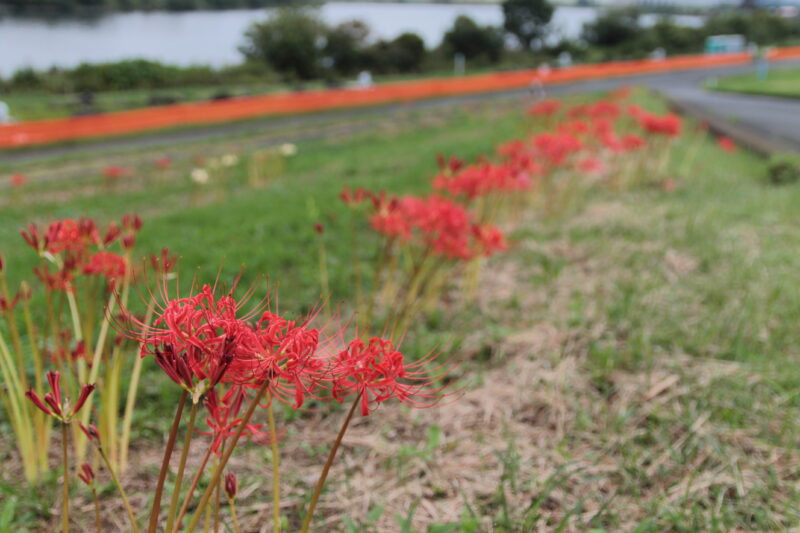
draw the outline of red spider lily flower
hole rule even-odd
[[[446,190],[453,196],[465,196],[471,200],[497,191],[510,192],[523,190],[530,186],[529,169],[522,173],[516,165],[506,164],[496,165],[488,163],[465,167],[457,173],[441,174],[435,177],[433,181],[433,188],[439,190]]]
[[[324,233],[324,227],[322,223],[318,222],[317,221],[314,225],[314,230],[317,234],[321,234],[320,235]]]
[[[163,170],[168,168],[172,165],[172,161],[169,157],[165,156],[158,158],[155,162],[155,164],[156,168],[161,169]]]
[[[156,305],[157,317],[152,325],[144,324],[129,312],[124,312],[124,319],[116,321],[122,333],[142,343],[141,355],[153,354],[159,365],[175,383],[191,392],[195,401],[220,382],[249,386],[255,386],[269,380],[269,393],[283,401],[294,400],[295,407],[300,407],[307,395],[311,394],[322,374],[323,364],[316,356],[319,345],[319,330],[308,328],[308,322],[300,323],[286,320],[266,309],[269,300],[265,297],[247,312],[241,312],[255,291],[250,289],[239,302],[233,296],[235,287],[224,296],[215,295],[215,288],[206,285],[195,295],[185,298],[169,299],[166,285],[162,284],[163,303]]]
[[[637,118],[642,128],[650,134],[659,135],[663,135],[671,137],[675,137],[679,135],[681,131],[682,121],[676,114],[669,114],[662,116],[651,114],[643,111]]]
[[[79,422],[79,426],[81,430],[85,435],[90,442],[99,443],[100,436],[97,427],[91,423],[87,426]]]
[[[94,484],[95,475],[91,466],[87,463],[83,463],[81,466],[81,471],[77,474],[83,483],[90,487]]]
[[[4,296],[0,295],[0,312],[9,313],[13,311],[16,307],[22,297],[22,292],[17,292],[13,298],[9,299],[5,298]]]
[[[125,258],[117,254],[110,252],[96,252],[83,267],[83,273],[89,275],[96,275],[104,277],[111,284],[124,278],[127,270],[127,263]]]
[[[55,255],[67,251],[75,253],[83,252],[88,246],[98,244],[100,240],[95,223],[90,219],[66,219],[49,224],[45,233],[32,224],[25,230],[20,231],[24,240],[33,248],[40,252],[45,251]]]
[[[737,151],[737,147],[733,140],[727,137],[723,136],[717,139],[717,143],[720,148],[727,152],[732,153]]]
[[[344,187],[339,196],[344,204],[350,206],[355,206],[360,204],[364,201],[372,196],[372,193],[362,188],[358,188],[354,193],[349,187]]]
[[[231,472],[227,472],[225,476],[225,491],[229,499],[232,500],[236,497],[237,491],[238,486],[237,481],[235,474]]]
[[[70,409],[68,400],[65,402],[62,396],[60,381],[61,377],[59,372],[53,371],[49,371],[47,377],[51,391],[45,394],[43,400],[36,394],[32,388],[27,391],[25,395],[34,405],[48,415],[58,419],[63,422],[67,422],[76,414],[81,410],[89,396],[94,390],[96,386],[93,384],[88,384],[81,387],[80,395],[74,406]]]
[[[49,291],[72,291],[73,289],[72,283],[73,279],[73,276],[70,270],[65,269],[59,270],[54,273],[50,273],[49,266],[45,264],[40,266],[34,267],[33,271],[36,276],[45,286]]]
[[[558,167],[564,164],[567,158],[581,150],[584,144],[574,135],[563,131],[556,133],[543,133],[533,138],[533,145],[539,155],[552,167]]]
[[[455,156],[451,156],[448,161],[443,154],[437,154],[436,158],[437,160],[437,166],[441,172],[456,172],[464,166],[464,162],[460,159]]]
[[[132,168],[113,165],[105,167],[103,171],[103,175],[106,179],[110,180],[114,180],[123,177],[129,177],[133,175],[133,170]]]
[[[371,404],[379,404],[392,398],[412,407],[420,408],[433,406],[444,396],[442,392],[445,387],[432,387],[432,384],[440,379],[445,373],[433,373],[443,369],[443,364],[431,371],[424,368],[434,358],[428,357],[414,363],[406,363],[403,354],[397,350],[390,341],[379,338],[371,338],[366,345],[361,339],[355,339],[334,358],[332,368],[332,395],[339,402],[352,395],[359,395],[362,416],[369,416]]]
[[[11,186],[16,188],[21,187],[27,183],[27,178],[24,174],[20,173],[15,173],[11,175],[9,181]]]
[[[507,249],[508,245],[504,235],[499,229],[491,225],[473,226],[473,230],[478,246],[478,253],[487,257],[499,252]]]
[[[168,248],[162,248],[160,256],[154,254],[150,256],[150,263],[154,271],[163,276],[171,272],[177,264],[178,259],[178,255],[171,255]]]
[[[643,138],[637,135],[633,134],[627,134],[622,137],[621,141],[621,145],[624,151],[632,151],[644,147],[646,143]]]
[[[554,99],[540,101],[528,108],[527,114],[533,116],[551,116],[557,113],[561,108],[561,102]]]
[[[603,117],[608,118],[616,118],[620,115],[621,111],[617,103],[606,100],[600,100],[586,107],[586,114],[591,117],[595,118],[599,118]]]

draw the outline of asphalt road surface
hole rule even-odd
[[[356,118],[368,120],[390,120],[393,114],[406,113],[411,109],[421,110],[508,98],[518,98],[526,94],[533,98],[581,92],[603,91],[626,85],[643,85],[658,91],[676,101],[698,106],[720,119],[733,121],[757,134],[778,138],[800,151],[800,100],[737,95],[706,91],[702,87],[710,79],[754,70],[752,65],[737,66],[627,77],[545,86],[541,88],[439,98],[407,103],[331,111],[321,113],[280,117],[266,117],[238,123],[218,124],[177,131],[157,132],[136,136],[84,142],[74,145],[61,145],[32,148],[21,151],[0,153],[0,161],[8,163],[34,161],[69,155],[115,150],[155,148],[170,144],[198,141],[224,136],[245,134],[249,131],[267,132],[273,130],[280,138],[280,132],[288,130],[294,132],[281,138],[282,143],[311,138],[315,132],[324,130],[323,125]],[[800,61],[773,62],[773,68],[800,67]]]

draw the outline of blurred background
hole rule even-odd
[[[7,107],[0,119],[8,121],[61,117],[189,101],[219,99],[289,89],[365,84],[390,79],[537,67],[717,51],[741,51],[750,45],[782,45],[800,42],[798,3],[792,0],[647,0],[563,1],[383,2],[306,2],[282,0],[0,0],[0,94]]]

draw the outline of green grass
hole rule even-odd
[[[796,477],[800,369],[796,344],[800,334],[800,290],[795,279],[800,267],[800,186],[769,187],[762,178],[765,162],[746,152],[724,154],[711,139],[701,139],[699,155],[691,167],[684,158],[698,140],[691,133],[678,143],[670,175],[682,180],[675,192],[645,186],[626,191],[590,190],[562,218],[545,220],[530,211],[512,236],[516,246],[484,272],[481,305],[446,307],[422,319],[405,346],[413,353],[437,344],[464,357],[468,390],[485,394],[486,401],[468,403],[477,423],[390,410],[366,429],[374,446],[365,452],[356,445],[332,480],[330,490],[358,496],[360,464],[371,464],[370,477],[389,471],[388,480],[423,484],[430,506],[445,501],[460,508],[457,520],[427,519],[427,530],[411,525],[428,512],[410,495],[402,513],[391,509],[379,490],[366,505],[343,510],[336,531],[482,532],[491,521],[496,531],[731,531],[784,531],[800,526]],[[165,183],[144,170],[155,154],[115,155],[139,165],[136,180],[126,191],[105,190],[89,166],[30,167],[31,183],[17,201],[0,209],[0,248],[16,281],[28,272],[33,260],[16,233],[28,221],[85,214],[106,221],[129,211],[141,211],[146,223],[137,247],[142,253],[168,246],[183,256],[183,270],[209,280],[222,264],[224,279],[246,264],[248,280],[263,272],[280,284],[281,306],[299,312],[319,298],[313,221],[324,221],[335,303],[352,298],[352,259],[371,260],[370,233],[360,221],[354,248],[349,214],[335,198],[345,184],[401,192],[422,192],[435,171],[435,155],[454,153],[468,159],[491,152],[496,143],[523,135],[521,108],[485,104],[455,111],[407,117],[379,131],[302,144],[283,175],[260,189],[246,186],[244,162],[220,186],[199,190],[187,179],[191,156],[228,147],[201,145],[181,148]],[[45,523],[58,490],[56,476],[39,487],[13,499],[13,525]],[[138,443],[142,447],[164,429],[155,414],[170,407],[155,371],[143,386]],[[301,453],[292,448],[286,492],[302,501],[310,464],[325,451],[310,439]],[[451,488],[447,478],[476,468],[479,487]],[[253,518],[263,506],[258,494],[240,503],[240,516]],[[242,469],[240,485],[264,483],[262,469]],[[512,343],[540,331],[553,331],[554,342]],[[292,425],[286,446],[302,436],[302,424]],[[654,98],[638,95],[650,109],[662,108]],[[12,494],[13,481],[4,478],[0,490]],[[263,464],[264,452],[252,451],[253,464]],[[296,508],[286,514],[296,521]]]
[[[755,73],[742,74],[723,78],[712,84],[710,88],[721,91],[784,97],[795,98],[800,98],[800,69],[771,69],[765,79],[759,79]]]

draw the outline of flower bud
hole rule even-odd
[[[81,466],[81,471],[77,474],[80,479],[88,486],[92,486],[94,481],[95,475],[91,467],[88,463],[83,463]]]
[[[225,490],[227,495],[229,499],[233,500],[235,497],[237,492],[238,486],[237,480],[235,474],[231,472],[227,472],[225,476]]]

